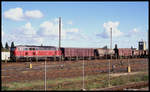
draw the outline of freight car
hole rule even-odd
[[[62,54],[62,59],[65,60],[71,60],[73,58],[74,59],[78,59],[76,60],[80,59],[84,59],[82,58],[86,59],[90,59],[94,58],[94,49],[92,48],[75,48],[63,47],[61,48]]]
[[[118,48],[119,57],[122,58],[129,58],[130,57],[131,59],[132,55],[132,49],[130,48]]]
[[[98,54],[96,54],[96,58],[97,57],[100,59],[105,58],[109,59],[112,55],[113,58],[115,54],[115,51],[112,49],[99,48],[95,49],[97,50]]]
[[[139,50],[132,50],[132,58],[138,58],[139,56]]]
[[[133,53],[133,57],[136,58],[147,58],[148,56],[148,50],[133,50],[132,53]]]
[[[115,53],[116,56],[117,54],[117,58],[147,58],[148,56],[148,50],[138,50],[131,48],[117,48],[117,45],[114,49]]]

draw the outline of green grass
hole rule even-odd
[[[2,86],[2,91],[6,91],[10,89],[10,88],[6,86]]]
[[[50,90],[81,90],[82,88],[82,78],[84,77],[80,76],[82,77],[68,78],[58,78],[54,80],[47,80],[47,85],[48,85],[47,89]],[[101,88],[108,87],[108,74],[99,74],[97,75],[85,76],[85,89],[90,89]],[[24,82],[18,82],[8,83],[7,86],[2,85],[2,90],[14,90],[28,88],[28,87],[33,90],[38,90],[38,89],[42,90],[43,89],[44,91],[44,80],[36,80],[38,81],[33,81],[22,83]],[[115,77],[111,77],[111,78],[110,82],[112,86],[122,85],[130,82],[131,82],[148,81],[149,79],[148,78],[148,74],[142,73],[138,73],[140,74],[129,75],[129,78],[128,75]]]
[[[134,82],[144,81],[148,81],[149,80],[148,77],[149,79],[148,74],[137,74],[136,77],[133,77],[129,78],[129,81]]]

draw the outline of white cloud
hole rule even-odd
[[[43,17],[43,16],[42,12],[38,10],[34,10],[28,11],[28,10],[24,12],[26,13],[24,13],[22,8],[18,7],[16,8],[12,8],[7,11],[4,12],[4,17],[8,19],[10,19],[16,21],[22,21],[27,19],[28,18],[39,18]]]
[[[132,31],[135,33],[139,32],[138,31],[135,27]]]
[[[40,23],[40,27],[47,28],[45,29],[52,28],[54,26],[53,23],[49,21],[47,21],[43,22],[41,25]]]
[[[57,28],[56,26],[53,22],[47,21],[46,21],[42,23],[41,22],[39,30],[36,32],[40,35],[45,36],[51,36],[49,35],[57,36],[58,34],[58,28],[57,30],[58,26]]]
[[[58,43],[57,44],[59,33],[59,27],[57,22],[56,24],[56,22],[52,20],[53,21],[44,21],[40,24],[39,25],[36,29],[35,31],[35,29],[30,22],[28,22],[25,24],[13,30],[12,30],[10,34],[7,34],[7,40],[10,42],[14,41],[15,42],[21,44],[37,44],[39,45],[43,43],[44,44],[57,45]],[[72,41],[85,39],[87,38],[83,35],[82,34],[78,28],[70,27],[68,28],[62,27],[61,32],[61,38],[63,41],[68,40],[74,40]]]
[[[14,41],[23,43],[23,42],[28,44],[28,42],[32,42],[32,40],[36,34],[36,31],[32,26],[30,22],[27,22],[27,23],[15,29],[12,30],[12,32],[11,30],[9,34],[7,34],[8,37],[5,36],[5,38],[11,40],[9,41]]]
[[[79,29],[77,28],[71,28],[66,30],[68,31],[66,32],[76,32],[74,33],[79,32]]]
[[[30,18],[39,18],[43,17],[43,14],[38,10],[34,10],[30,11],[26,11],[25,13],[25,17],[26,16]]]
[[[36,37],[34,39],[33,37],[33,41],[36,43],[38,43],[42,44],[44,42],[44,38],[42,37]]]
[[[11,8],[13,9],[9,9],[9,10],[4,12],[4,16],[5,18],[17,21],[19,21],[23,20],[24,15],[23,12],[22,8]]]
[[[68,21],[67,24],[72,25],[74,23],[72,21]]]
[[[59,18],[56,18],[55,17],[54,22],[58,23],[59,22]]]
[[[123,33],[118,29],[119,23],[120,22],[114,22],[110,21],[108,22],[103,24],[104,29],[106,29],[101,33],[96,35],[102,37],[102,38],[106,38],[110,37],[110,32],[112,27],[112,36],[114,37],[118,37],[123,35]]]
[[[31,34],[31,36],[36,34],[36,32],[33,27],[32,27],[30,22],[26,23],[25,25],[18,29],[19,31],[20,29],[20,33],[21,32],[25,35],[26,35],[30,36]]]
[[[136,28],[133,29],[127,33],[123,35],[126,37],[130,37],[134,35],[138,35],[136,34],[140,31]]]
[[[59,33],[59,28],[58,23],[54,23],[53,21],[44,21],[44,22],[40,24],[40,27],[38,31],[37,32],[38,35],[45,36],[49,36],[58,37]],[[61,30],[61,34],[62,38],[65,38],[67,30],[63,28]],[[74,30],[70,29],[73,31],[76,31]]]

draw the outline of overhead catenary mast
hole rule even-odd
[[[61,17],[59,17],[59,50],[61,46]]]
[[[110,49],[112,49],[112,28],[110,28]]]
[[[112,49],[112,28],[110,28],[110,49]],[[109,64],[109,72],[108,76],[109,78],[108,83],[108,87],[110,87],[110,60],[112,57],[110,55]]]
[[[61,17],[59,17],[59,51],[61,47]],[[61,61],[62,57],[61,55],[59,61]]]

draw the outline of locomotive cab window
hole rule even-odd
[[[20,49],[22,48],[18,48],[18,51],[22,50]]]
[[[56,50],[56,48],[50,48],[50,50]]]
[[[28,50],[28,48],[24,48],[24,50]]]

